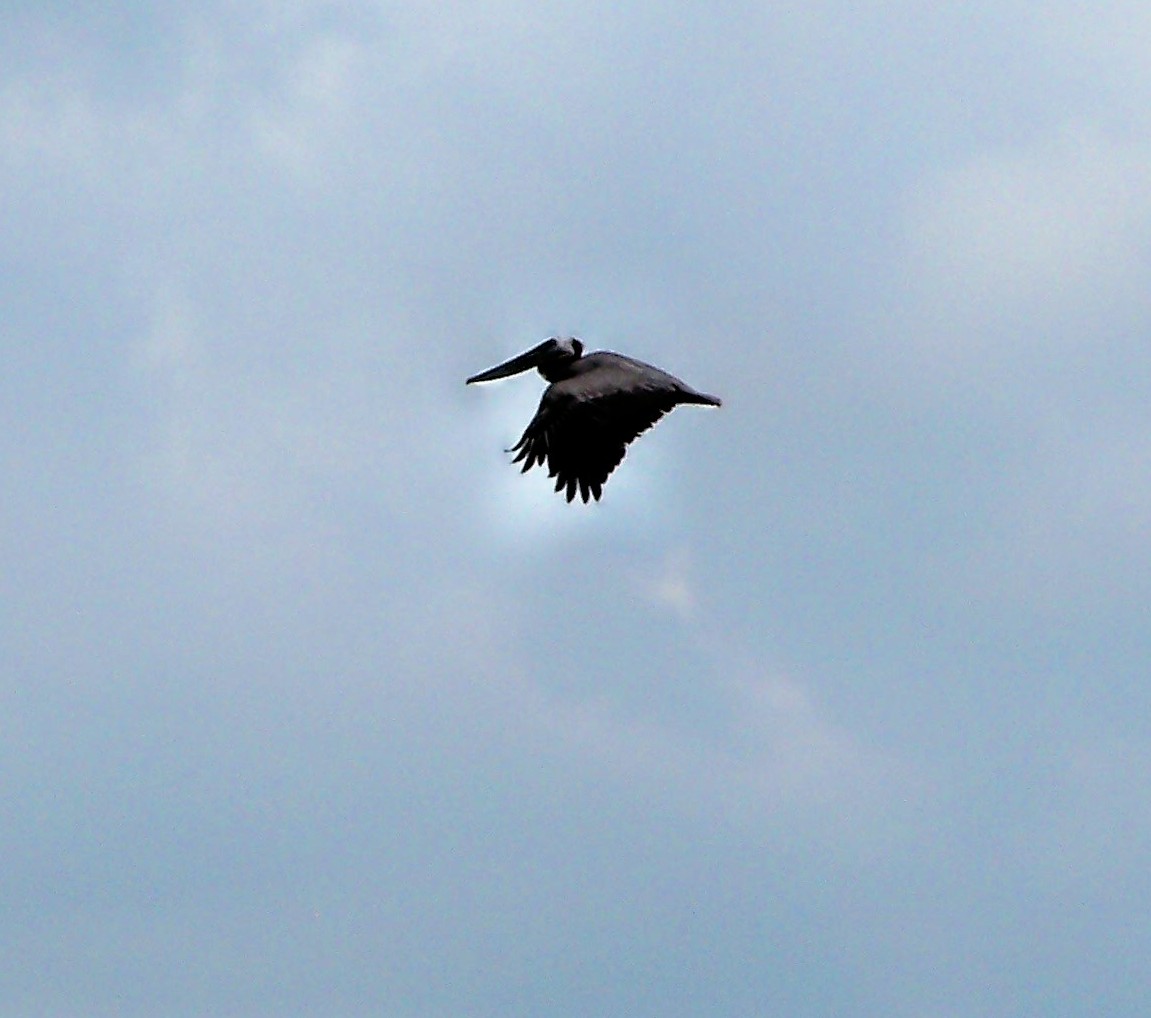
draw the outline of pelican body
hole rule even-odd
[[[536,413],[517,444],[507,451],[517,453],[512,463],[523,462],[522,473],[545,462],[557,492],[565,492],[570,503],[578,492],[584,502],[601,499],[603,483],[623,459],[628,445],[679,404],[721,406],[721,399],[696,391],[677,378],[653,366],[616,353],[603,351],[583,355],[583,344],[579,339],[553,337],[524,353],[467,379],[467,384],[493,381],[535,368],[549,382]]]

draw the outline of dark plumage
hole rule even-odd
[[[619,354],[601,351],[583,356],[583,343],[573,338],[551,338],[528,352],[468,379],[468,383],[490,381],[535,368],[551,383],[544,393],[537,412],[512,450],[524,473],[535,465],[547,465],[549,476],[556,478],[555,491],[564,492],[569,503],[578,492],[585,504],[591,497],[599,501],[605,481],[622,460],[629,444],[679,404],[721,405],[719,398],[698,392],[663,370]]]

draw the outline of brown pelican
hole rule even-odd
[[[513,463],[523,462],[522,473],[546,460],[550,477],[556,477],[555,491],[565,491],[570,503],[578,490],[584,502],[601,497],[603,484],[625,455],[627,445],[679,404],[721,405],[720,399],[696,391],[677,378],[650,365],[613,352],[594,352],[583,357],[583,344],[579,339],[553,337],[527,352],[467,379],[467,384],[497,380],[534,368],[549,382],[536,413],[517,444],[507,451],[516,453]]]

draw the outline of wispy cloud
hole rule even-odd
[[[1144,239],[1151,214],[1151,147],[1109,138],[1086,128],[1068,130],[1022,149],[986,153],[944,176],[921,195],[911,216],[911,261],[930,300],[968,334],[959,342],[978,343],[979,313],[1020,304],[1042,314],[1078,301],[1095,302],[1102,287],[1114,299],[1132,299],[1148,253]],[[1021,342],[1036,343],[1044,330],[1018,337]]]
[[[57,1011],[274,1010],[287,1002],[282,973],[300,973],[298,1013],[956,1014],[1118,1010],[1147,996],[1145,970],[1097,947],[1123,925],[1132,957],[1146,957],[1146,885],[1137,868],[1147,833],[1149,491],[1147,74],[1139,39],[1148,17],[1125,2],[1085,13],[1072,5],[809,6],[801,11],[490,3],[267,2],[26,10],[0,45],[0,302],[5,308],[0,517],[5,775],[0,927],[9,976],[27,972],[0,1010]],[[556,330],[645,358],[726,397],[722,412],[679,412],[633,446],[599,506],[570,506],[506,455],[539,401],[540,379],[479,390],[463,378]],[[1063,921],[1077,892],[1106,911]]]

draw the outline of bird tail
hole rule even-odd
[[[706,405],[718,407],[722,405],[722,401],[717,397],[707,394],[686,389],[678,393],[678,402],[682,404],[687,404]]]

